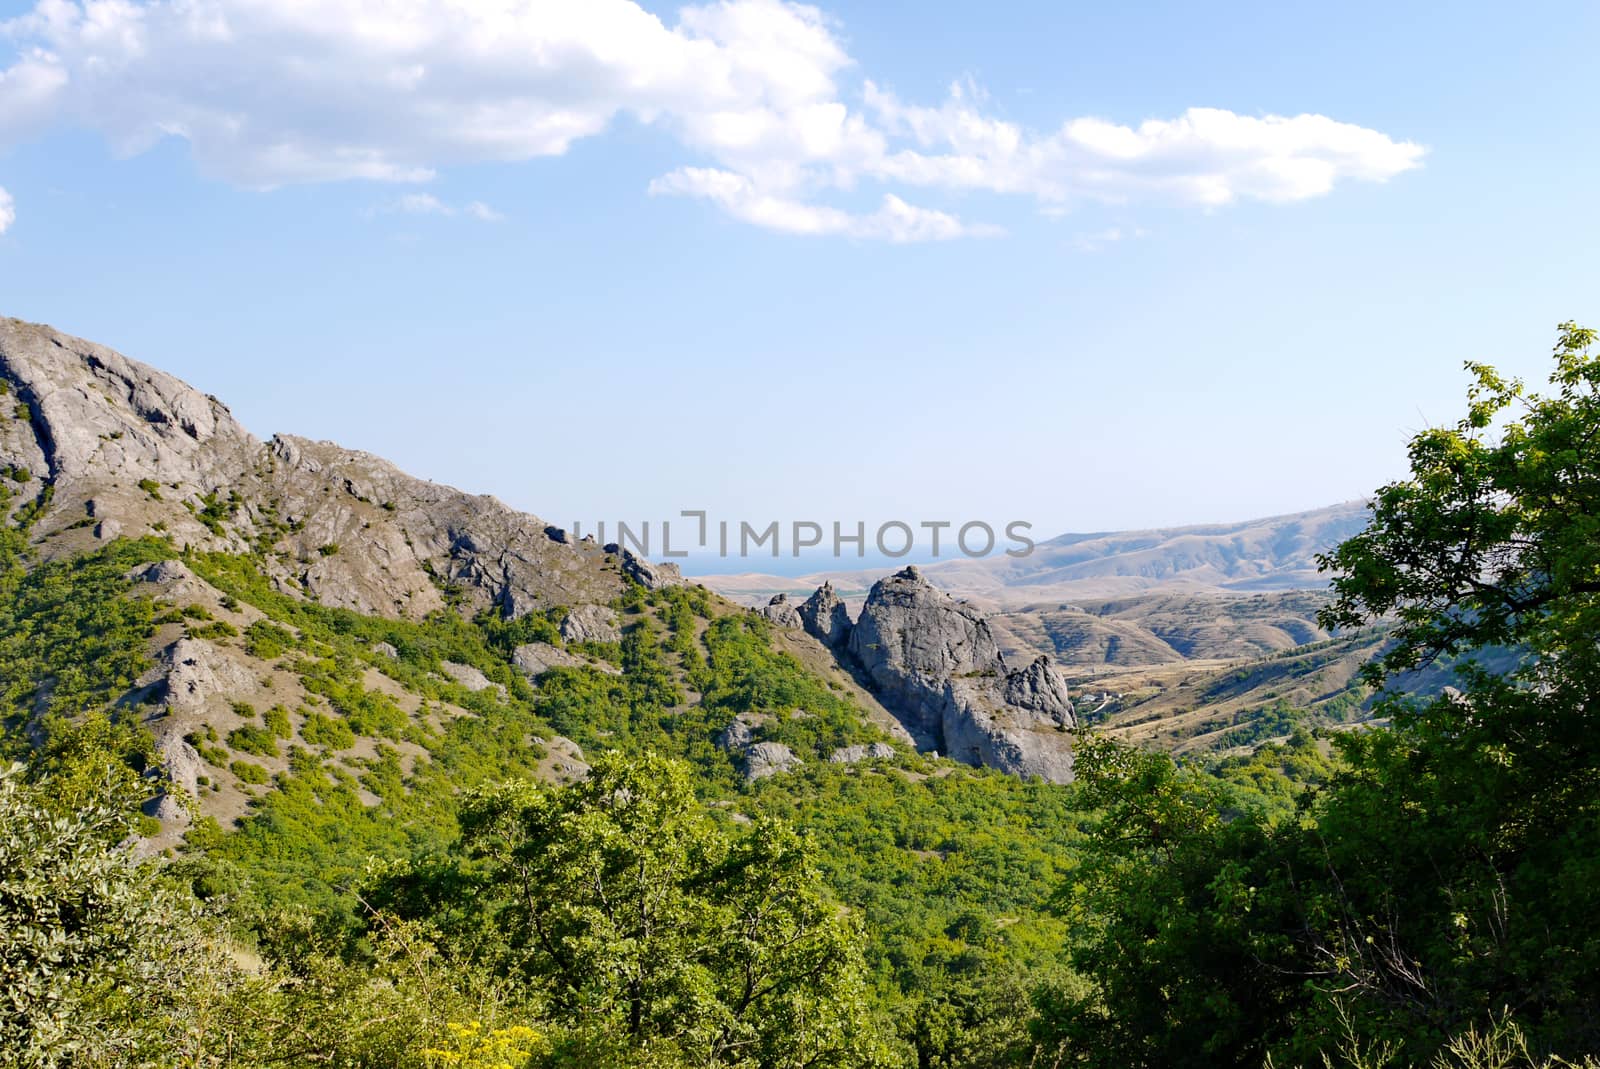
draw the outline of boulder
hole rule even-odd
[[[742,754],[753,744],[753,732],[759,721],[752,714],[740,713],[715,737],[716,745],[734,754]]]
[[[852,764],[867,760],[893,759],[897,754],[893,747],[881,742],[876,742],[868,745],[856,744],[836,749],[829,755],[829,762],[839,764]]]
[[[469,691],[475,693],[491,689],[497,690],[502,700],[507,696],[504,686],[489,679],[476,667],[452,661],[442,661],[440,667],[445,674]]]
[[[608,674],[620,674],[620,669],[606,662],[592,662],[549,644],[536,642],[518,646],[513,652],[512,663],[517,670],[532,680],[554,669],[590,667]]]
[[[802,626],[802,621],[795,605],[791,604],[786,593],[778,593],[761,610],[762,615],[775,625],[786,628],[798,628]]]
[[[845,646],[852,630],[852,623],[848,609],[835,592],[830,582],[825,582],[797,610],[805,630],[831,648],[838,649]]]
[[[745,751],[745,774],[747,781],[753,781],[779,773],[792,771],[802,766],[803,762],[787,745],[774,742],[760,742],[752,745]]]
[[[616,613],[608,607],[594,604],[578,605],[569,610],[559,629],[562,639],[567,642],[577,642],[590,641],[604,643],[616,643],[621,641],[621,634]]]

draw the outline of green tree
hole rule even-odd
[[[686,765],[646,754],[635,759],[611,754],[598,758],[587,780],[562,789],[518,782],[482,793],[466,806],[461,819],[466,850],[486,866],[488,889],[500,906],[493,925],[504,935],[506,967],[541,990],[562,1028],[550,1039],[555,1064],[666,1064],[781,1067],[865,1065],[879,1056],[866,1006],[857,925],[825,896],[811,863],[808,843],[782,823],[764,820],[739,837],[726,835],[696,801]]]
[[[1089,1065],[1257,1064],[1268,1054],[1279,1064],[1427,1064],[1481,1035],[1501,1034],[1511,1013],[1539,1064],[1545,1055],[1587,1056],[1600,1049],[1600,692],[1600,368],[1591,331],[1562,326],[1550,394],[1540,396],[1478,364],[1465,418],[1453,428],[1429,429],[1413,439],[1410,476],[1378,491],[1369,528],[1328,555],[1336,596],[1322,618],[1327,627],[1358,627],[1386,617],[1397,621],[1394,640],[1367,676],[1386,690],[1373,711],[1389,725],[1336,736],[1342,767],[1288,819],[1270,820],[1181,773],[1168,759],[1090,742],[1078,756],[1083,801],[1103,814],[1076,888],[1065,897],[1089,920],[1073,959],[1096,985],[1093,999],[1041,999],[1040,1030],[1064,1038]],[[1407,695],[1411,670],[1443,657],[1458,684],[1434,698]]]
[[[1400,621],[1394,648],[1369,673],[1380,682],[1444,654],[1463,660],[1459,690],[1426,702],[1393,695],[1381,707],[1396,727],[1345,742],[1350,769],[1318,819],[1337,888],[1312,904],[1317,953],[1330,965],[1327,984],[1359,998],[1369,1017],[1383,1019],[1415,1049],[1510,1006],[1536,1042],[1569,1055],[1600,1051],[1600,791],[1600,647],[1600,365],[1593,332],[1569,323],[1560,327],[1550,393],[1540,395],[1477,364],[1466,417],[1454,427],[1426,430],[1411,443],[1411,475],[1378,491],[1371,527],[1330,554],[1336,599],[1323,616],[1326,625],[1349,626],[1390,614]],[[1506,646],[1522,654],[1521,666],[1497,675],[1477,663]]]
[[[1412,667],[1430,657],[1512,644],[1569,657],[1594,655],[1593,635],[1600,633],[1600,361],[1591,353],[1596,333],[1568,322],[1559,328],[1551,395],[1538,395],[1483,364],[1468,363],[1475,382],[1469,393],[1468,415],[1453,427],[1432,428],[1416,436],[1409,447],[1411,475],[1377,491],[1371,525],[1322,559],[1334,574],[1335,601],[1320,614],[1325,627],[1353,627],[1390,614],[1400,621],[1394,649],[1372,669],[1374,676]]]
[[[249,984],[213,927],[188,895],[163,881],[154,865],[134,862],[123,845],[132,827],[129,795],[118,764],[106,760],[99,789],[83,797],[69,813],[60,812],[61,786],[50,775],[30,785],[18,765],[0,773],[0,1044],[9,1064],[31,1067],[237,1064],[225,1057],[236,1022],[235,996]],[[78,769],[70,785],[78,791],[85,781]]]

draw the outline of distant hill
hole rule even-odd
[[[1364,529],[1369,516],[1365,502],[1348,502],[1316,510],[1234,523],[1134,531],[1065,534],[1040,543],[1028,557],[948,560],[922,567],[929,580],[953,594],[997,609],[1115,599],[1156,593],[1237,594],[1316,589],[1326,586],[1327,577],[1318,573],[1314,556]],[[752,574],[701,577],[697,580],[728,597],[756,605],[777,592],[806,595],[826,578],[846,601],[859,600],[881,572],[842,570],[795,578]]]

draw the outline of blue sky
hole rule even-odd
[[[1028,519],[1038,534],[1241,519],[1357,498],[1403,470],[1406,437],[1459,414],[1467,358],[1542,379],[1557,321],[1600,322],[1595,179],[1600,106],[1586,49],[1600,28],[1595,5],[1144,5],[871,3],[802,8],[761,0],[692,8],[602,0],[570,5],[230,1],[81,7],[0,3],[0,222],[0,310],[99,340],[216,393],[259,435],[285,430],[376,452],[421,475],[495,495],[555,522],[660,518],[693,507],[734,519]]]

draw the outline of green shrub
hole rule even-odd
[[[276,658],[295,646],[293,635],[286,629],[265,620],[259,620],[249,625],[245,631],[245,649],[250,655],[268,660]]]
[[[254,785],[267,784],[270,780],[270,775],[266,769],[254,763],[242,760],[234,760],[229,767],[234,775],[242,782]]]
[[[235,637],[239,635],[238,629],[226,621],[217,620],[197,626],[191,626],[187,628],[187,633],[191,638],[210,640]]]
[[[354,745],[356,736],[350,726],[341,720],[331,718],[323,714],[314,712],[307,717],[301,731],[302,738],[309,744],[337,750],[346,749]]]
[[[274,757],[278,755],[275,733],[266,728],[249,725],[236,728],[229,732],[227,739],[229,746],[235,750],[259,756]]]
[[[266,727],[275,737],[286,740],[292,737],[292,730],[288,710],[280,704],[271,707],[263,715],[263,720]]]

